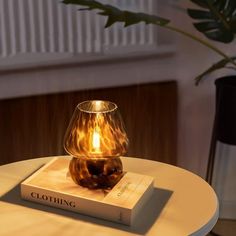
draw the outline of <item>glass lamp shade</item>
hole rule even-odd
[[[123,170],[121,161],[119,157],[127,152],[128,144],[128,139],[125,130],[121,115],[120,114],[117,105],[108,101],[86,101],[79,104],[76,108],[72,117],[68,128],[65,135],[64,144],[65,150],[73,157],[70,163],[70,173],[73,180],[80,185],[91,188],[109,188],[115,185],[123,175]]]

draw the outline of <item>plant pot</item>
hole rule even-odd
[[[216,107],[214,124],[213,128],[210,148],[207,168],[206,179],[209,184],[212,184],[213,173],[214,169],[215,156],[216,152],[217,141],[221,141],[223,143],[232,145],[236,145],[236,76],[227,76],[218,79],[215,81],[216,89]]]
[[[218,79],[215,81],[216,89],[216,103],[215,124],[216,139],[224,143],[232,145],[236,145],[236,76],[226,76],[228,77],[223,77]]]

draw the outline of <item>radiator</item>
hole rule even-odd
[[[63,5],[60,0],[0,0],[0,59],[12,58],[18,54],[57,53],[67,53],[75,55],[86,54],[102,54],[118,52],[125,52],[139,49],[140,50],[150,47],[156,47],[156,34],[154,26],[146,26],[144,23],[126,28],[120,23],[115,24],[110,28],[104,30],[105,21],[105,17],[99,16],[93,11],[78,11],[78,6],[72,5]],[[146,12],[152,14],[156,6],[153,0],[113,0],[104,2],[116,5],[122,8]]]

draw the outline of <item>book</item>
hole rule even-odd
[[[110,190],[97,189],[93,190],[80,186],[74,183],[70,176],[68,169],[70,158],[66,157],[55,157],[48,163],[42,167],[21,183],[21,196],[23,199],[72,211],[87,215],[128,225],[132,225],[138,215],[152,194],[154,181],[153,177],[131,172],[126,172],[119,182]]]

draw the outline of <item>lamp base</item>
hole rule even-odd
[[[70,162],[69,169],[71,177],[74,182],[84,187],[91,189],[110,189],[122,178],[123,174],[123,168],[121,160],[119,157],[88,158],[84,157],[77,158],[73,157]]]

